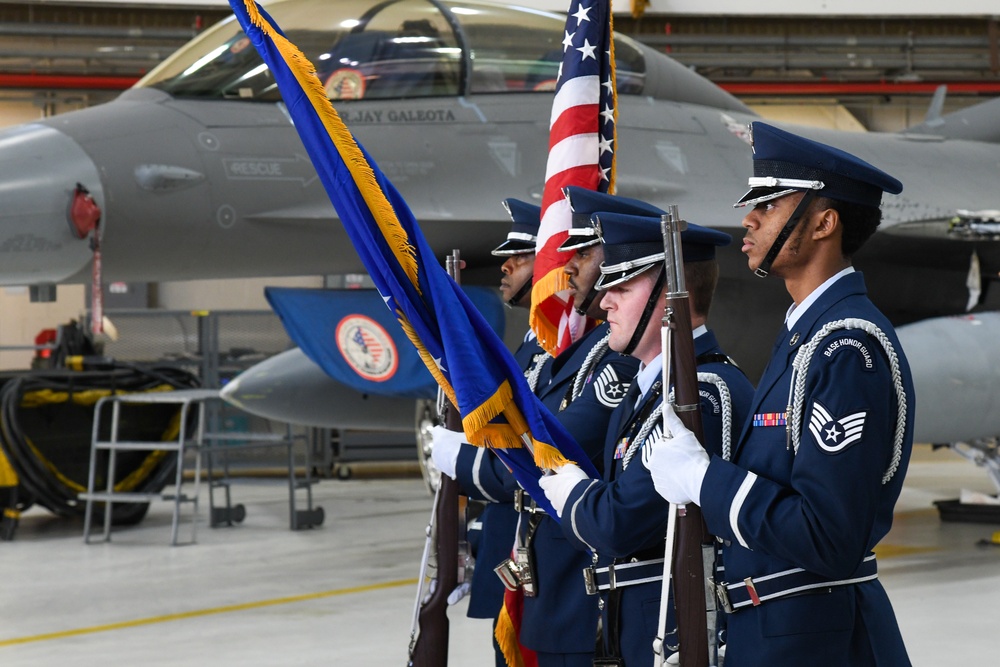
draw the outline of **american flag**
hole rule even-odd
[[[572,254],[557,251],[571,227],[571,211],[562,191],[565,186],[572,185],[605,192],[613,192],[615,175],[616,99],[610,0],[572,0],[564,31],[563,52],[550,121],[549,151],[542,204],[541,223],[537,241],[530,323],[542,347],[554,355],[564,349],[584,331],[585,319],[573,312],[571,298],[563,296],[568,284],[563,268]]]

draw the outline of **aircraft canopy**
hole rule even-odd
[[[447,0],[337,0],[285,0],[264,6],[289,39],[309,57],[332,100],[383,99],[554,90],[559,67],[565,19],[557,15],[524,8]],[[281,98],[270,72],[233,18],[224,20],[187,45],[141,80],[136,86],[157,88],[177,97],[277,101]],[[642,94],[645,80],[645,57],[635,41],[616,35],[617,86],[622,94]]]

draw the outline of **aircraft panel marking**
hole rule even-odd
[[[62,245],[45,238],[31,234],[22,233],[13,236],[5,240],[0,246],[0,252],[12,252],[16,253],[27,252],[48,252],[60,249]]]
[[[385,110],[337,110],[343,121],[349,125],[354,124],[415,123],[441,123],[454,122],[456,118],[453,110],[445,108],[437,109],[411,109]]]
[[[493,158],[502,169],[510,176],[515,177],[519,175],[520,171],[520,156],[517,143],[506,138],[496,138],[488,141],[488,145],[490,153]]]
[[[290,158],[268,157],[229,157],[222,160],[226,175],[229,180],[257,180],[300,181],[305,187],[318,178],[311,163],[307,157],[302,155],[296,155]]]

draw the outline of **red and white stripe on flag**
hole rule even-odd
[[[612,33],[609,0],[573,0],[567,18],[563,42],[563,55],[550,120],[549,150],[541,210],[541,223],[537,239],[531,312],[529,322],[542,348],[554,355],[566,348],[584,332],[587,318],[574,312],[564,268],[572,253],[557,252],[572,225],[571,211],[562,189],[570,185],[608,192],[614,177],[615,103]]]

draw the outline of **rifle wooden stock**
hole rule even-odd
[[[441,473],[434,518],[435,534],[434,538],[437,568],[436,584],[429,596],[421,605],[418,617],[419,633],[410,655],[409,666],[414,667],[447,667],[449,643],[449,620],[447,616],[448,598],[458,584],[459,521],[459,489],[457,481]],[[463,430],[461,415],[455,406],[447,402],[444,426],[450,430],[459,432]],[[459,279],[458,254],[457,249],[448,259],[449,273],[458,283]]]
[[[437,566],[436,588],[421,606],[418,618],[419,633],[411,655],[410,665],[414,667],[448,667],[449,621],[447,615],[448,597],[456,587],[458,575],[458,483],[442,473],[441,486],[435,511]],[[457,411],[449,408],[449,416]],[[449,423],[449,429],[454,427]]]
[[[680,662],[684,667],[709,667],[708,637],[704,566],[702,555],[702,544],[710,538],[699,507],[692,502],[678,511],[676,540],[674,548],[673,583]],[[677,406],[699,406],[700,400],[697,378],[697,370],[687,293],[680,297],[667,296],[666,306],[673,309],[674,332],[671,336],[675,402]],[[703,430],[700,409],[677,411],[681,421],[703,442]]]
[[[693,432],[700,442],[704,442],[697,374],[697,366],[688,294],[686,290],[681,235],[681,231],[687,225],[680,219],[677,207],[672,205],[660,221],[663,236],[666,283],[664,321],[671,329],[669,357],[672,368],[674,399],[678,417]],[[671,568],[680,662],[685,667],[709,667],[709,646],[705,578],[702,543],[710,539],[699,507],[692,502],[677,508],[676,527]]]

